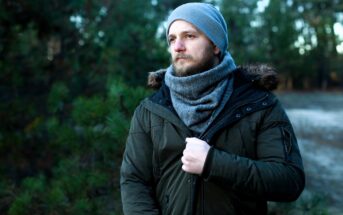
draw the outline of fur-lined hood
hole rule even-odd
[[[257,87],[266,89],[271,91],[277,88],[279,81],[278,76],[274,68],[268,65],[264,64],[260,64],[258,65],[254,65],[240,66],[236,68],[234,72],[238,72],[246,81],[251,82]],[[161,85],[165,75],[166,69],[160,69],[158,70],[153,72],[149,72],[147,85],[151,88],[156,89],[160,88]]]

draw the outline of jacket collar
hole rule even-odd
[[[224,110],[204,133],[197,136],[208,142],[212,139],[213,135],[224,126],[227,126],[236,122],[248,115],[255,112],[269,107],[275,104],[276,100],[274,95],[269,91],[276,88],[278,81],[276,74],[273,69],[271,72],[255,70],[250,70],[255,67],[245,68],[247,67],[239,67],[233,71],[234,79],[234,91],[229,101],[224,108]],[[145,107],[154,113],[166,119],[174,124],[190,131],[184,123],[180,120],[173,107],[171,100],[169,88],[164,84],[164,71],[162,70],[152,75],[155,76],[154,81],[158,80],[159,90],[143,102]]]
[[[234,71],[239,78],[240,78],[240,82],[235,81],[237,85],[241,82],[248,82],[252,83],[254,87],[271,91],[276,89],[279,83],[279,79],[276,70],[272,67],[268,65],[264,64],[260,64],[258,65],[251,65],[241,66],[237,67]],[[161,87],[164,80],[164,76],[166,72],[166,69],[160,69],[149,73],[147,82],[147,86],[153,89],[158,89]]]

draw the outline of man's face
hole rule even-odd
[[[171,59],[174,70],[177,76],[186,76],[202,72],[207,70],[218,64],[218,55],[220,51],[204,34],[191,24],[185,21],[181,20],[175,20],[171,25],[169,29],[168,37],[169,43],[169,50],[171,54]]]

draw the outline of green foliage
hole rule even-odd
[[[72,109],[66,116],[60,117],[57,112],[62,111],[60,107],[51,112],[56,114],[46,117],[45,123],[41,122],[48,138],[44,150],[48,155],[48,160],[44,160],[48,166],[46,170],[38,169],[43,174],[22,178],[17,192],[6,208],[0,208],[4,211],[8,207],[8,215],[27,214],[120,214],[121,209],[120,204],[113,204],[119,200],[118,191],[120,159],[130,123],[130,118],[139,101],[149,93],[146,89],[129,87],[121,81],[115,80],[108,88],[108,95],[86,97],[82,96],[76,97],[71,105]],[[64,84],[55,84],[47,98],[47,108],[66,101],[68,91]],[[0,200],[9,197],[4,191],[0,196]],[[8,186],[3,183],[4,187]],[[31,128],[30,132],[34,132]]]
[[[108,112],[108,105],[104,102],[102,98],[96,97],[86,98],[81,97],[77,98],[73,105],[72,119],[78,124],[82,126],[86,126],[95,125],[100,123],[104,121],[105,120],[101,117],[106,113]]]
[[[303,214],[314,215],[327,215],[331,214],[328,209],[328,203],[327,205],[328,197],[322,194],[318,193],[313,193],[307,190],[305,190],[298,200],[296,202],[286,203],[278,203],[272,202],[274,203],[269,203],[269,215],[299,215]]]
[[[51,113],[56,113],[59,111],[63,111],[64,105],[67,101],[69,94],[69,90],[67,86],[63,83],[59,82],[53,84],[49,93],[48,98],[48,108]]]
[[[254,57],[258,54],[253,53],[257,50],[255,41],[256,39],[256,30],[250,26],[252,22],[256,19],[256,15],[253,10],[256,8],[257,0],[252,1],[250,0],[234,0],[232,1],[218,1],[222,13],[226,20],[228,26],[229,42],[229,50],[238,65],[244,64],[248,62],[255,62],[258,60],[263,62],[265,56],[260,56]],[[261,59],[257,57],[263,57]]]
[[[333,86],[338,84],[342,87],[343,74],[342,53],[339,54],[336,49],[337,45],[342,43],[341,36],[337,37],[333,26],[343,21],[341,15],[343,6],[342,2],[337,1],[335,7],[333,2],[316,1],[312,0],[300,1],[296,0],[292,1],[284,1],[280,0],[270,1],[265,7],[259,6],[266,2],[261,0],[249,1],[238,1],[216,0],[228,24],[229,38],[229,50],[238,64],[253,63],[259,62],[271,64],[275,66],[281,76],[281,84],[288,89],[297,88],[305,89],[312,88],[319,88],[326,89],[329,85]]]
[[[9,210],[8,214],[11,215],[22,215],[26,213],[30,207],[32,199],[30,194],[25,192],[21,194],[15,199],[15,200],[12,204]]]
[[[9,215],[20,215],[29,213],[30,214],[40,214],[34,211],[37,211],[41,207],[40,202],[41,195],[44,194],[46,185],[45,184],[45,180],[43,176],[39,176],[35,178],[27,178],[23,180],[22,187],[22,192],[18,193],[16,197],[9,210]]]
[[[6,52],[5,58],[0,60],[1,99],[0,114],[2,121],[0,128],[0,172],[2,176],[0,180],[0,214],[20,215],[25,214],[121,214],[121,205],[119,199],[119,170],[123,148],[128,130],[131,116],[136,105],[149,92],[140,87],[129,87],[124,81],[117,78],[120,73],[129,69],[125,64],[132,64],[142,68],[139,72],[144,75],[145,67],[138,63],[148,61],[140,51],[140,61],[128,63],[109,53],[118,51],[122,53],[127,46],[112,44],[118,33],[112,25],[107,24],[116,15],[125,14],[128,9],[124,7],[118,8],[98,2],[70,1],[63,6],[62,2],[54,4],[48,4],[32,1],[16,5],[26,9],[21,12],[9,2],[1,2],[0,10],[7,9],[2,15],[0,32],[2,36],[1,53]],[[149,34],[134,26],[122,26],[124,40],[128,31],[137,31],[141,41],[150,41],[148,45],[155,46],[153,36],[158,20],[152,26]],[[133,1],[129,4],[139,4],[140,8],[130,12],[133,17],[144,11],[149,4]],[[82,21],[73,26],[72,17],[80,16]],[[42,17],[37,17],[29,11],[41,10]],[[130,41],[120,41],[121,43],[129,45]],[[140,45],[132,48],[139,51]],[[25,15],[27,19],[19,19]],[[137,83],[142,80],[132,80]],[[57,17],[49,18],[53,14]],[[126,23],[127,19],[120,20]],[[87,7],[93,8],[87,11]]]

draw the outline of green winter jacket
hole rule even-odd
[[[268,89],[274,88],[275,74],[267,67],[239,67],[234,72],[234,91],[223,111],[209,129],[202,134],[194,134],[178,117],[172,106],[168,87],[163,84],[163,73],[158,79],[162,84],[156,93],[143,101],[137,108],[133,116],[121,167],[121,191],[124,215],[140,214],[187,215],[198,214],[212,215],[247,214],[267,214],[267,201],[291,201],[296,200],[304,188],[305,180],[301,157],[293,130],[290,122],[278,100]],[[210,144],[211,148],[207,156],[203,173],[199,176],[184,172],[181,168],[182,164],[181,159],[185,144],[185,137],[197,137]]]

